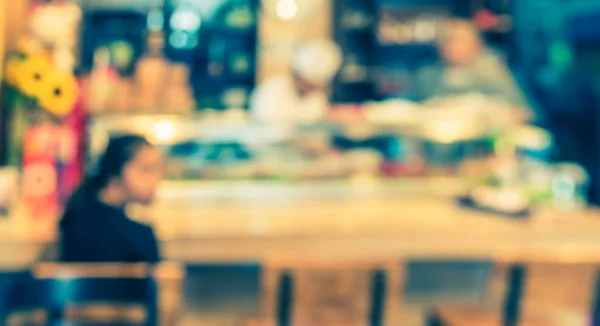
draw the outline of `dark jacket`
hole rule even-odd
[[[60,224],[61,237],[59,249],[59,259],[64,262],[91,262],[95,263],[110,262],[142,262],[155,263],[160,260],[157,240],[152,228],[143,224],[130,220],[122,209],[112,207],[102,203],[94,196],[89,195],[84,191],[80,191],[71,200]]]

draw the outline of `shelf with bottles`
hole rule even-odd
[[[90,71],[94,69],[95,62],[100,51],[108,51],[111,55],[110,64],[122,73],[129,76],[133,71],[136,63],[143,54],[145,50],[146,20],[146,16],[142,13],[124,10],[122,11],[96,11],[84,13],[81,41],[81,71]]]
[[[242,78],[246,80],[253,80],[255,75],[256,67],[256,54],[253,49],[255,45],[251,40],[243,40],[239,42],[230,41],[223,41],[215,35],[214,40],[209,42],[207,51],[197,55],[195,59],[190,63],[190,67],[194,73],[192,77],[200,79],[232,79],[232,83],[236,83],[237,79]]]
[[[387,4],[379,7],[378,19],[375,29],[375,34],[380,45],[394,45],[413,44],[434,43],[439,36],[442,21],[450,15],[450,10],[445,6],[440,5],[436,6],[432,5],[412,6],[396,4],[395,5]]]
[[[374,99],[373,84],[373,60],[372,55],[351,50],[357,48],[356,43],[352,46],[347,46],[346,49],[344,62],[335,80],[333,87],[333,100],[337,102],[360,102]]]
[[[248,84],[244,85],[233,85],[228,83],[227,86],[219,85],[214,85],[214,87],[207,87],[201,92],[196,93],[197,109],[201,111],[213,109],[213,108],[224,112],[230,108],[248,109],[248,104],[252,89]]]
[[[363,33],[372,34],[374,24],[376,15],[375,6],[372,1],[358,1],[340,0],[336,2],[335,13],[336,15],[335,19],[336,29],[338,33]]]
[[[257,22],[258,12],[258,2],[254,0],[229,1],[220,1],[219,3],[195,2],[172,0],[167,3],[164,10],[165,20],[170,23],[165,26],[166,39],[171,35],[181,34],[183,39],[195,39],[195,43],[188,46],[177,46],[177,44],[168,44],[165,50],[168,58],[187,64],[191,72],[188,86],[192,89],[198,107],[217,107],[222,109],[233,105],[223,99],[232,98],[229,94],[238,89],[253,89],[255,85],[258,26]],[[188,26],[182,25],[179,16],[194,18],[195,24]],[[248,107],[248,96],[244,96],[245,102],[241,104],[234,103],[235,106]]]
[[[258,15],[259,5],[257,1],[253,0],[247,0],[243,1],[224,1],[222,5],[216,10],[212,18],[213,22],[212,25],[220,29],[228,30],[249,31],[257,28],[258,22]]]
[[[345,58],[339,73],[334,83],[332,99],[337,102],[357,102],[367,100],[374,100],[374,96],[371,75],[371,70],[374,64],[373,50],[374,46],[373,29],[376,17],[375,3],[371,1],[359,0],[334,0],[333,37],[342,49]]]
[[[409,98],[413,93],[413,86],[418,72],[422,67],[439,62],[436,43],[440,33],[441,23],[453,11],[449,6],[429,1],[421,5],[405,3],[406,4],[383,2],[378,8],[378,19],[374,32],[375,38],[374,55],[376,64],[373,70],[375,83],[374,87],[377,98],[381,99],[392,98]]]

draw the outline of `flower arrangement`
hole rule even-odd
[[[30,216],[36,220],[57,217],[62,200],[70,194],[72,185],[76,183],[80,145],[78,124],[83,123],[82,108],[79,104],[80,88],[73,72],[76,63],[75,51],[78,40],[79,21],[81,17],[81,10],[73,1],[33,1],[28,10],[28,31],[21,35],[15,52],[7,54],[3,60],[5,64],[2,85],[2,105],[10,115],[8,164],[19,169],[20,173],[19,202]],[[47,224],[41,223],[42,229],[50,231],[53,227],[46,228]]]
[[[9,106],[15,110],[27,110],[39,119],[41,114],[54,119],[59,119],[67,115],[73,108],[79,95],[78,83],[72,73],[59,70],[55,68],[47,57],[42,54],[19,52],[8,56],[6,63],[5,80],[8,95],[11,100]]]
[[[11,147],[9,155],[9,165],[20,166],[22,157],[23,138],[27,130],[34,126],[47,124],[54,125],[60,125],[63,120],[74,108],[79,96],[79,88],[76,78],[71,72],[58,69],[52,62],[49,55],[37,43],[30,39],[23,39],[19,46],[20,50],[6,55],[5,70],[3,86],[3,95],[4,107],[9,109],[11,117]]]

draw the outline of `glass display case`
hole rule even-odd
[[[321,180],[348,180],[358,178],[386,181],[444,176],[461,177],[474,177],[485,165],[487,159],[492,152],[491,133],[485,132],[481,125],[469,119],[432,119],[402,123],[356,122],[330,120],[319,124],[290,126],[266,126],[247,123],[241,114],[230,112],[226,114],[211,113],[190,116],[172,115],[145,115],[97,116],[91,120],[89,155],[91,168],[95,158],[103,149],[110,136],[123,133],[139,133],[144,135],[163,150],[167,158],[166,175],[168,180],[270,180],[299,182]]]

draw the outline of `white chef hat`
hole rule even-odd
[[[301,44],[294,53],[292,60],[292,68],[294,72],[303,79],[313,84],[321,86],[327,85],[336,74],[342,63],[342,54],[338,45],[331,41],[324,39],[314,39]]]

